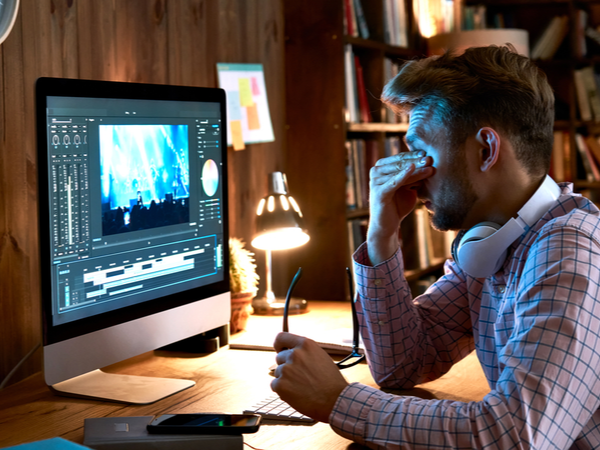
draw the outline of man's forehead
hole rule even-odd
[[[410,117],[409,128],[405,136],[405,140],[408,144],[420,141],[427,143],[433,143],[442,131],[434,117],[433,112],[429,109],[417,108],[411,112]]]

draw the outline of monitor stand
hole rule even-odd
[[[100,370],[99,369],[50,386],[50,389],[60,395],[138,404],[149,404],[193,386],[195,382],[190,380],[174,379],[127,375],[107,373]]]

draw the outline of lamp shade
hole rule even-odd
[[[301,211],[295,199],[288,193],[286,176],[281,172],[272,172],[269,177],[269,194],[261,199],[257,208],[256,227],[256,234],[252,242],[253,247],[265,250],[282,250],[300,246],[308,242],[309,237],[304,228],[304,223]]]

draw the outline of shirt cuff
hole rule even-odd
[[[366,421],[372,407],[381,391],[379,389],[371,387],[358,383],[352,383],[344,389],[338,398],[329,417],[329,423],[333,430],[338,434],[346,438],[354,441],[360,444],[364,444]]]
[[[369,260],[367,243],[365,241],[356,251],[353,256],[354,264],[354,269],[357,282],[357,291],[361,298],[377,299],[384,298],[388,286],[393,293],[398,288],[392,284],[399,279],[399,274],[404,274],[404,263],[400,247],[393,256],[386,260],[375,266],[371,265]]]

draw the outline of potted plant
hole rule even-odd
[[[259,277],[256,272],[256,267],[254,254],[245,248],[243,240],[233,237],[229,239],[229,260],[231,303],[231,320],[230,331],[232,334],[244,329],[248,318],[252,311],[252,300],[255,296],[258,288]]]

